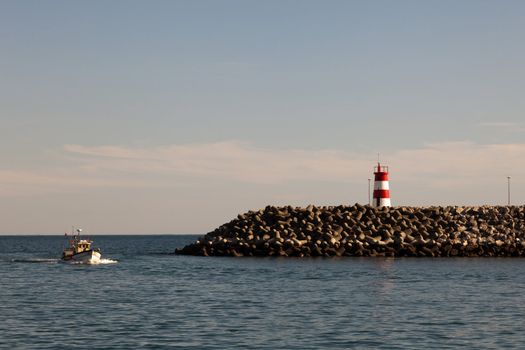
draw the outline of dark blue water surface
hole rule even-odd
[[[72,265],[58,262],[64,237],[37,236],[33,237],[0,236],[0,349],[161,349],[170,348],[193,349],[268,349],[383,348],[387,349],[500,348],[525,348],[525,259],[511,258],[232,258],[177,256],[168,253],[194,240],[197,236],[94,236],[95,245],[101,247],[104,256],[119,262],[99,265]]]

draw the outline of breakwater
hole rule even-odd
[[[305,208],[268,206],[258,211],[250,211],[208,233],[193,243],[176,250],[176,254],[208,256],[285,256],[296,257],[319,256],[425,256],[429,257],[448,256],[525,256],[525,206],[435,207],[390,207],[376,208],[356,204],[352,206],[326,206],[320,207],[311,205]]]

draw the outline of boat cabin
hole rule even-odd
[[[75,251],[75,253],[78,253],[92,249],[91,248],[91,241],[85,240],[79,240],[81,241],[77,241],[75,247],[74,245]]]

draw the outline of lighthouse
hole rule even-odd
[[[378,161],[377,165],[374,169],[374,183],[373,200],[372,205],[375,207],[389,207],[391,206],[389,186],[388,171],[388,166],[381,165]]]

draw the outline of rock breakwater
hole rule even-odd
[[[287,206],[283,207],[268,206],[258,211],[250,211],[208,233],[193,243],[176,250],[176,254],[207,256],[282,256],[297,257],[320,256],[424,256],[428,257],[449,256],[525,256],[525,206],[435,207],[408,207],[376,208],[356,204],[352,206],[330,206],[319,207],[311,205],[305,208]]]

